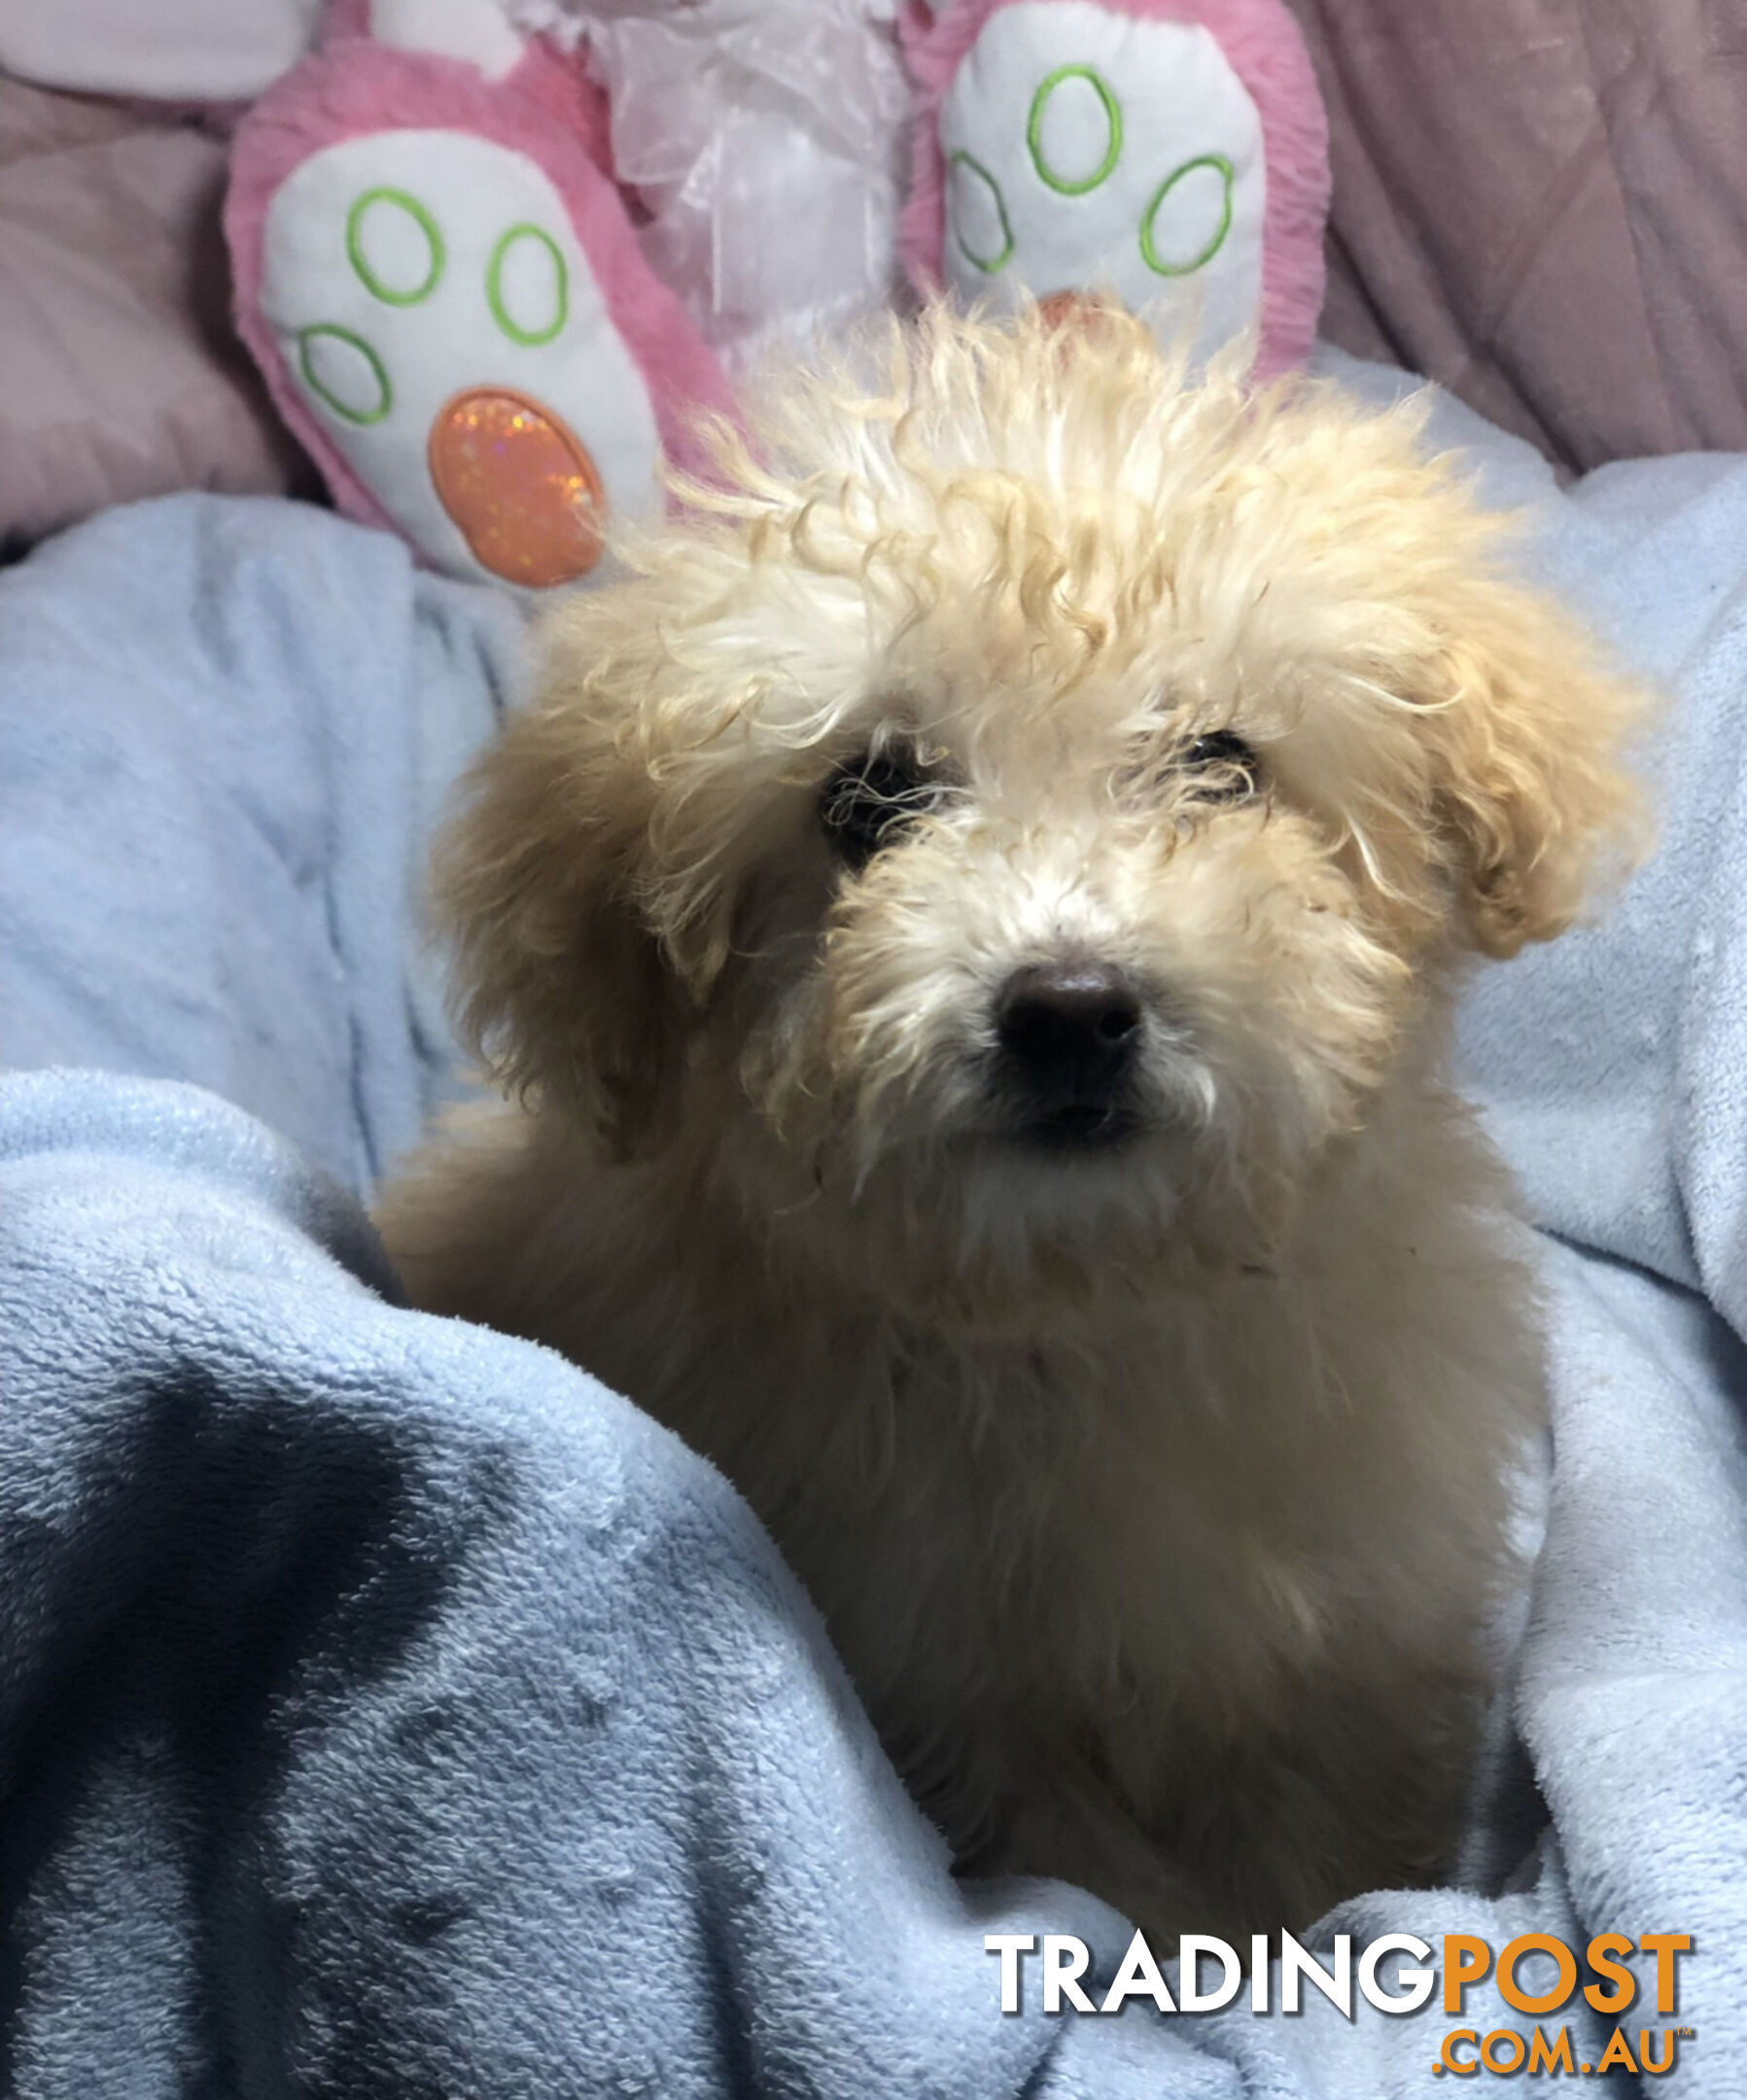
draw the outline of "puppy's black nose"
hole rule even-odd
[[[1066,962],[1021,969],[1005,985],[996,1007],[996,1026],[1002,1051],[1035,1092],[1063,1103],[1106,1103],[1133,1062],[1139,1043],[1143,1010],[1134,985],[1119,968],[1097,962]]]

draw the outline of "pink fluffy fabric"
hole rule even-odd
[[[586,70],[586,60],[570,56],[538,36],[527,39],[523,57],[504,85],[540,102],[556,122],[570,129],[603,172],[611,172],[609,106],[606,93]],[[348,38],[370,40],[371,0],[330,0],[323,18],[322,48]]]
[[[1313,341],[1325,291],[1323,241],[1330,200],[1329,145],[1326,114],[1305,40],[1281,0],[1100,0],[1101,5],[1136,18],[1196,24],[1209,29],[1258,107],[1268,166],[1261,328],[1255,377],[1264,380],[1303,363]],[[954,0],[935,18],[923,0],[910,0],[900,23],[905,52],[918,92],[912,152],[912,190],[899,223],[899,250],[913,281],[925,294],[939,290],[942,280],[946,210],[946,167],[937,133],[941,110],[952,82],[991,16],[1020,0]]]
[[[606,98],[577,68],[537,45],[505,83],[491,83],[467,62],[433,53],[404,51],[341,34],[273,86],[245,119],[234,143],[225,223],[233,267],[236,321],[282,416],[317,462],[341,511],[390,532],[398,529],[306,406],[261,309],[265,220],[273,195],[298,165],[321,148],[393,129],[446,129],[478,136],[525,156],[546,174],[564,201],[616,329],[643,371],[667,455],[688,472],[707,469],[692,428],[695,410],[729,411],[731,395],[724,374],[676,298],[646,267],[621,198],[606,174]]]

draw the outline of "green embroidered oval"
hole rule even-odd
[[[569,281],[567,263],[556,242],[542,228],[527,222],[512,226],[496,243],[486,272],[486,298],[495,322],[511,342],[535,348],[552,340],[562,330],[569,315]],[[543,285],[528,277],[529,262],[517,260],[543,255],[546,262]],[[514,266],[511,284],[506,285],[506,271]]]
[[[1158,190],[1142,218],[1138,236],[1142,258],[1149,269],[1163,276],[1187,276],[1206,266],[1224,244],[1233,224],[1236,171],[1231,159],[1217,153],[1193,159],[1175,170]],[[1202,249],[1186,262],[1171,262],[1159,255],[1155,244],[1155,228],[1158,212],[1179,183],[1203,169],[1215,170],[1221,181],[1221,209],[1218,225]]]
[[[950,157],[949,175],[955,179],[950,210],[955,238],[964,259],[982,273],[994,275],[1005,266],[1014,253],[1015,241],[999,187],[988,170],[968,153],[959,150]],[[973,247],[966,222],[974,210],[973,195],[992,205],[999,237],[998,247],[985,243],[984,253]],[[967,177],[981,188],[970,187]]]
[[[384,421],[393,404],[393,391],[384,364],[367,342],[351,331],[335,325],[318,324],[304,328],[298,335],[298,366],[306,386],[338,416],[355,426],[366,427]]]
[[[346,250],[354,271],[370,295],[386,304],[404,307],[417,304],[432,295],[441,278],[446,261],[445,245],[434,216],[418,199],[403,190],[379,186],[364,192],[354,201],[348,213],[345,235]],[[366,220],[374,213],[381,227],[383,212],[394,215],[388,224],[412,227],[421,244],[422,276],[409,284],[392,284],[377,263],[372,263],[366,248]]]
[[[1034,93],[1028,122],[1027,138],[1031,160],[1041,181],[1063,195],[1075,196],[1085,194],[1104,182],[1117,164],[1123,146],[1123,118],[1121,106],[1113,91],[1095,69],[1082,63],[1059,66],[1046,77]],[[1106,130],[1104,155],[1090,174],[1080,180],[1061,173],[1047,162],[1044,153],[1043,129],[1047,105],[1066,83],[1078,80],[1090,85],[1100,102]]]

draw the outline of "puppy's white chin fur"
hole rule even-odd
[[[716,1170],[752,1228],[783,1242],[785,1262],[925,1317],[986,1330],[1047,1326],[1062,1308],[1122,1289],[1197,1247],[1227,1246],[1234,1259],[1250,1259],[1265,1236],[1200,1122],[1138,1112],[1126,1137],[1106,1144],[1047,1144],[1027,1134],[1022,1119],[974,1092],[974,1115],[929,1136],[887,1136],[874,1145],[856,1129],[797,1144],[791,1129],[775,1130],[744,1102],[716,1100],[694,1127],[709,1130]]]
[[[1351,1124],[1310,1112],[1284,1091],[1249,1121],[1236,1088],[1227,1091],[1179,1037],[1155,1048],[1144,1074],[1112,1110],[1124,1134],[1106,1141],[1051,1140],[972,1059],[948,1067],[935,1084],[917,1074],[904,1101],[876,1120],[857,1104],[810,1121],[811,1093],[778,1112],[710,1087],[686,1122],[709,1133],[749,1218],[777,1220],[798,1273],[813,1265],[910,1314],[980,1333],[1045,1332],[1064,1315],[1130,1300],[1166,1277],[1188,1278],[1211,1265],[1235,1272],[1268,1267],[1328,1147],[1349,1135]]]

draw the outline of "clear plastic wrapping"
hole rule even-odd
[[[681,297],[702,332],[731,368],[741,367],[775,337],[815,332],[889,298],[896,284],[895,234],[908,95],[894,41],[896,0],[506,0],[516,22],[587,47],[611,98],[613,169],[649,216],[641,235],[651,266]]]

